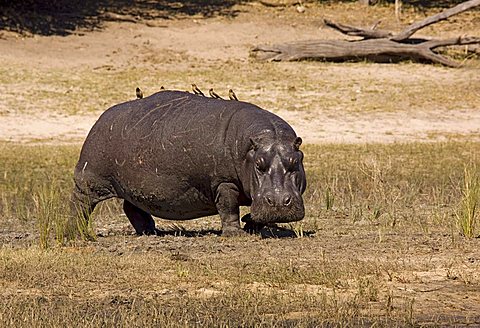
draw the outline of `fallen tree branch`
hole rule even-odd
[[[480,38],[478,37],[470,37],[466,36],[464,37],[460,37],[447,39],[437,40],[431,40],[427,41],[421,45],[428,47],[429,49],[434,49],[440,47],[457,45],[461,45],[480,44]]]
[[[476,6],[480,5],[480,0],[470,0],[417,23],[413,24],[397,35],[389,31],[383,30],[376,30],[375,26],[371,28],[361,28],[335,22],[325,19],[324,21],[326,25],[346,35],[362,37],[362,40],[306,40],[274,45],[260,45],[252,50],[253,56],[261,60],[278,61],[295,61],[307,59],[332,61],[369,60],[376,62],[397,62],[403,60],[412,60],[422,62],[438,63],[450,67],[458,67],[462,65],[432,50],[446,46],[480,44],[480,37],[462,37],[443,39],[410,38],[415,32],[424,27],[430,25]]]
[[[373,28],[362,28],[356,27],[349,25],[344,24],[336,23],[327,19],[324,19],[324,24],[334,29],[339,31],[344,34],[351,36],[358,36],[367,39],[388,38],[393,36],[392,32],[384,30],[377,30]]]
[[[261,60],[276,61],[295,61],[308,59],[334,61],[344,61],[364,59],[371,60],[377,62],[397,62],[403,60],[413,60],[423,62],[427,62],[438,63],[450,67],[458,67],[460,64],[432,51],[432,49],[443,46],[480,43],[480,38],[474,37],[466,37],[443,40],[432,40],[416,44],[402,43],[396,42],[385,38],[381,39],[369,39],[356,41],[338,40],[308,40],[275,45],[262,45],[255,48],[252,51],[255,57]]]
[[[298,1],[290,1],[286,3],[281,3],[271,2],[263,0],[258,0],[258,2],[264,6],[268,7],[272,7],[276,8],[281,7],[289,7],[294,5],[298,3]]]
[[[419,30],[425,27],[446,19],[452,16],[460,13],[480,5],[480,0],[471,0],[462,3],[452,8],[446,10],[440,13],[433,16],[428,17],[422,21],[414,23],[408,27],[403,31],[395,36],[390,39],[396,41],[402,41],[407,39]]]

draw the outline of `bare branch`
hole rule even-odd
[[[264,6],[269,7],[277,7],[275,8],[282,7],[287,7],[292,6],[298,3],[298,1],[294,1],[282,2],[279,3],[275,2],[271,2],[262,0],[258,0],[258,2]]]
[[[256,58],[261,60],[278,61],[294,61],[308,59],[335,61],[362,60],[366,59],[378,62],[397,62],[403,60],[409,60],[438,63],[450,67],[458,67],[459,64],[443,56],[432,51],[432,49],[443,46],[480,43],[480,38],[474,37],[467,37],[463,38],[455,38],[444,40],[432,40],[414,44],[396,42],[386,38],[353,41],[341,40],[312,40],[300,41],[269,46],[265,45],[259,46],[252,50]]]
[[[372,24],[371,30],[376,30],[376,29],[381,22],[381,20],[376,21],[373,25]]]
[[[460,64],[443,56],[433,52],[429,49],[425,49],[425,51],[421,51],[423,58],[424,59],[428,60],[434,63],[438,63],[449,67],[455,68],[460,66]]]
[[[457,45],[479,44],[480,42],[480,38],[478,37],[456,37],[458,38],[454,38],[439,40],[430,40],[426,42],[422,43],[422,45],[430,49],[434,49],[439,47]]]
[[[438,22],[446,19],[452,16],[460,13],[480,5],[480,0],[469,0],[458,5],[452,8],[446,10],[436,15],[428,17],[422,21],[414,23],[398,34],[390,40],[397,41],[401,41],[407,39],[411,36],[417,31],[425,27]]]
[[[373,29],[377,26],[374,24],[374,28],[368,29],[370,28],[361,28],[343,24],[333,22],[327,19],[324,19],[324,24],[334,29],[339,31],[344,34],[351,36],[356,36],[363,37],[366,39],[389,38],[394,34],[389,31],[383,30],[379,30]]]

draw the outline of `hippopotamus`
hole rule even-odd
[[[251,206],[250,221],[259,225],[297,221],[304,218],[305,212],[302,196],[306,187],[306,178],[303,163],[304,155],[300,149],[302,139],[298,137],[290,125],[276,115],[247,102],[208,98],[181,91],[161,91],[147,97],[115,105],[104,112],[93,126],[84,143],[74,173],[74,190],[72,196],[72,206],[82,219],[88,220],[96,205],[100,202],[113,197],[123,199],[123,209],[137,234],[157,234],[152,215],[163,219],[174,220],[186,220],[220,214],[223,236],[242,234],[239,217],[239,206]]]

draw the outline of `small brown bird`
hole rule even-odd
[[[236,95],[232,89],[229,89],[229,96],[230,100],[233,100],[238,101],[238,99]]]
[[[198,95],[205,96],[203,92],[195,85],[197,84],[192,84],[192,89],[194,93],[194,94]]]
[[[138,87],[136,89],[136,95],[137,99],[141,99],[143,98],[143,94],[142,90]]]
[[[209,94],[212,98],[219,99],[224,99],[222,98],[218,95],[218,94],[214,92],[213,88],[210,88],[209,93]]]

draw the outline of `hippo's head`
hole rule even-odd
[[[289,222],[301,220],[304,217],[305,213],[302,195],[306,187],[306,181],[305,172],[303,166],[303,154],[299,148],[302,142],[301,137],[293,137],[291,138],[284,138],[280,141],[271,140],[270,138],[251,138],[252,146],[248,153],[246,160],[246,172],[249,176],[249,187],[250,195],[252,200],[251,211],[252,221],[260,223],[279,222]]]

